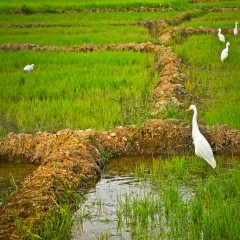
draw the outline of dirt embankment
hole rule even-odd
[[[136,7],[116,8],[105,7],[101,8],[85,8],[73,10],[74,9],[55,9],[50,6],[46,6],[45,9],[41,10],[35,10],[25,5],[22,6],[22,8],[13,10],[7,10],[3,13],[12,14],[23,14],[28,15],[32,14],[45,13],[68,14],[85,13],[101,13],[108,12],[106,13],[115,12],[164,12],[171,11],[173,10],[171,2],[166,4],[159,4],[158,7]]]

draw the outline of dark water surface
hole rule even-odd
[[[72,229],[73,235],[72,240],[83,240],[106,239],[111,239],[115,240],[122,239],[126,240],[132,238],[130,231],[131,230],[124,226],[119,227],[118,224],[117,209],[119,206],[119,202],[125,201],[126,196],[130,196],[134,198],[140,198],[151,193],[155,194],[153,190],[154,188],[150,179],[144,178],[140,178],[133,174],[137,166],[139,166],[143,163],[145,163],[151,167],[153,160],[152,158],[130,157],[126,158],[120,158],[111,160],[100,180],[95,187],[89,191],[83,204],[80,204],[79,209],[73,217],[75,221],[75,224]],[[184,186],[180,190],[183,200],[191,198],[194,193],[190,186]]]
[[[9,163],[11,162],[0,161],[0,203],[1,205],[3,200],[11,191],[15,190],[16,186],[20,184],[21,181],[35,170],[36,168],[37,167],[32,164],[31,164],[23,162],[15,162]]]

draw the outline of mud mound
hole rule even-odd
[[[147,28],[148,28],[150,35],[151,35],[158,39],[160,43],[164,43],[172,39],[173,31],[174,33],[174,28],[170,27],[164,19],[161,19],[157,20],[146,20],[139,22],[139,25],[141,25]]]
[[[135,51],[143,51],[150,52],[155,51],[156,48],[154,44],[150,42],[143,42],[145,43],[141,43],[135,44],[137,43],[131,43],[116,45],[105,45],[89,44],[85,44],[80,46],[70,47],[49,46],[42,46],[34,44],[6,44],[0,45],[0,49],[2,49],[8,51],[28,50],[39,51],[61,51],[72,52],[70,51],[77,52],[97,51],[112,50],[123,50],[130,51],[128,50]]]
[[[162,12],[173,11],[172,6],[169,2],[166,6],[166,3],[165,5],[159,4],[159,6],[157,7],[139,7],[115,8],[93,8],[87,9],[85,8],[77,10],[65,9],[61,10],[50,8],[52,7],[37,11],[30,8],[25,5],[20,9],[6,11],[3,13],[20,14],[25,14],[25,15],[41,13],[48,13],[67,14],[86,13],[90,13],[119,12]]]
[[[39,28],[56,27],[81,27],[86,25],[74,24],[45,24],[37,23],[35,24],[0,24],[0,28]]]
[[[185,77],[185,75],[181,73],[180,68],[180,60],[170,47],[163,47],[164,49],[158,52],[158,60],[156,64],[156,68],[160,74],[161,77],[153,93],[153,97],[159,108],[162,109],[163,106],[169,105],[173,105],[177,107],[181,107],[183,99],[187,98],[187,93],[184,88],[183,84]]]
[[[179,30],[183,33],[188,35],[199,34],[213,34],[217,35],[217,29],[213,29],[206,27],[200,27],[196,28],[190,27],[188,28]],[[233,28],[221,28],[222,32],[225,33],[229,34],[233,34]]]
[[[211,8],[207,11],[212,12],[233,12],[240,11],[240,7],[225,7],[227,8],[221,7],[215,7]]]

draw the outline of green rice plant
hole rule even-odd
[[[240,2],[239,0],[233,0],[235,1],[230,0],[220,1],[203,1],[189,0],[188,3],[189,1],[188,7],[195,8],[201,8],[205,9],[215,7],[227,7],[225,8],[232,7],[238,7]]]
[[[110,235],[109,232],[105,232],[103,233],[98,236],[96,236],[97,238],[97,240],[109,240],[110,239]]]
[[[73,211],[77,209],[79,205],[82,201],[82,197],[76,192],[71,189],[67,184],[63,182],[62,185],[62,191],[58,193],[56,201],[58,204],[58,206],[54,205],[55,206],[49,206],[44,214],[42,213],[40,218],[37,217],[40,216],[36,209],[36,214],[37,218],[36,218],[34,223],[28,223],[26,224],[20,216],[16,216],[15,221],[18,231],[19,235],[26,239],[58,239],[70,239],[72,233],[72,229],[73,223],[76,220],[72,218]]]
[[[239,12],[225,12],[224,14],[221,12],[212,12],[203,15],[199,17],[195,18],[190,21],[183,22],[180,26],[185,28],[188,27],[204,27],[215,28],[216,30],[219,28],[234,28],[235,24],[235,23],[240,16]],[[223,32],[224,34],[224,29]],[[216,34],[217,36],[217,31]]]
[[[140,198],[137,198],[126,195],[124,201],[120,201],[118,202],[119,206],[118,213],[119,218],[118,221],[123,222],[128,225],[129,225],[131,230],[130,230],[133,236],[134,239],[137,234],[138,236],[140,232],[146,234],[147,229],[148,230],[152,230],[154,226],[152,224],[158,211],[161,207],[154,197],[153,195],[145,195]],[[123,221],[121,217],[125,219]]]
[[[6,27],[10,24],[22,24],[20,25],[28,24],[26,25],[33,24],[49,24],[54,27],[59,25],[63,27],[77,26],[79,27],[83,26],[88,27],[92,26],[93,27],[102,26],[121,25],[136,24],[141,21],[148,19],[154,20],[162,18],[167,19],[171,18],[180,12],[178,11],[172,11],[168,12],[119,12],[95,13],[73,13],[53,14],[49,13],[28,15],[14,14],[14,19],[11,14],[0,14],[0,24],[3,24],[2,27]],[[42,31],[47,30],[43,26]]]
[[[48,52],[31,52],[27,51],[13,52],[5,52],[1,51],[1,56],[4,60],[0,68],[1,76],[0,86],[1,92],[0,96],[2,103],[0,111],[1,115],[1,125],[4,130],[5,134],[11,131],[16,132],[34,132],[40,130],[57,130],[65,128],[80,129],[84,129],[89,128],[102,130],[111,128],[117,125],[123,125],[126,121],[130,112],[132,113],[131,120],[143,119],[150,114],[141,115],[141,110],[129,110],[125,103],[128,101],[133,105],[140,107],[138,101],[142,98],[149,102],[151,98],[151,91],[157,80],[157,75],[153,69],[146,67],[153,64],[154,60],[154,55],[143,53],[133,52],[109,51],[80,53]],[[24,65],[31,63],[34,62],[36,66],[32,72],[28,73],[24,73],[22,69]]]
[[[46,12],[54,12],[57,10],[81,10],[88,9],[103,8],[101,9],[110,8],[129,8],[152,7],[169,7],[168,3],[178,4],[176,6],[184,5],[179,1],[169,0],[170,1],[161,0],[163,1],[151,0],[146,1],[142,0],[125,0],[123,1],[117,0],[113,2],[109,0],[88,1],[86,0],[80,2],[76,0],[72,0],[67,2],[62,0],[60,1],[52,1],[50,4],[49,1],[44,0],[40,2],[32,2],[28,0],[19,1],[11,0],[13,1],[1,3],[0,12],[8,12],[14,10],[22,10],[22,12],[26,14],[30,14],[33,12],[39,12],[37,11]],[[186,0],[183,4],[185,5]]]
[[[219,41],[217,36],[209,35],[199,35],[197,36],[191,36],[187,38],[185,44],[174,46],[179,56],[188,67],[185,70],[187,78],[186,83],[187,90],[193,94],[197,100],[197,98],[205,99],[204,103],[199,105],[199,112],[201,117],[200,122],[202,121],[208,125],[213,125],[218,123],[223,124],[227,124],[231,127],[238,129],[240,129],[238,122],[239,117],[239,108],[237,103],[239,102],[238,86],[238,82],[240,69],[237,63],[240,59],[239,50],[237,46],[240,40],[231,35],[226,35],[227,41],[229,41],[231,45],[229,51],[229,55],[225,62],[221,62],[220,57],[221,51],[225,48],[225,44],[223,44]],[[228,99],[227,103],[224,99]],[[192,49],[195,49],[193,54]]]
[[[18,229],[19,234],[25,239],[33,240],[34,239],[68,239],[71,235],[72,220],[72,216],[71,207],[65,204],[61,205],[60,203],[59,207],[59,211],[57,213],[54,208],[50,208],[45,217],[35,226],[32,225],[25,227],[21,218],[20,217],[16,217],[15,221]]]
[[[199,239],[203,238],[210,239],[237,239],[239,235],[239,192],[239,164],[236,166],[236,159],[229,159],[226,165],[226,159],[218,158],[218,167],[219,169],[217,178],[214,174],[209,173],[204,177],[198,172],[193,175],[187,171],[181,173],[188,176],[181,179],[172,171],[173,178],[164,178],[160,181],[154,181],[153,187],[136,197],[131,197],[131,195],[127,195],[119,202],[118,213],[118,219],[121,223],[120,228],[124,226],[129,228],[133,239]],[[194,167],[199,165],[190,158],[182,158],[191,165],[191,172],[195,172]],[[145,177],[152,180],[152,172],[154,168],[152,164],[147,172],[145,170]],[[163,165],[167,163],[174,165],[174,161],[163,161]]]
[[[85,44],[98,44],[102,45],[113,44],[117,44],[133,42],[138,43],[153,40],[148,33],[147,29],[141,26],[118,26],[100,25],[98,26],[83,26],[77,27],[73,26],[62,28],[64,27],[60,27],[34,28],[0,28],[0,32],[1,36],[0,44],[6,44],[10,43],[15,44],[20,44],[29,43],[44,46],[77,46]]]
[[[10,175],[10,181],[13,188],[17,191],[18,190],[18,186],[14,177],[11,171],[9,175]]]

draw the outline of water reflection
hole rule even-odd
[[[126,224],[122,224],[119,227],[119,220],[117,213],[120,204],[127,201],[127,197],[131,196],[131,199],[142,199],[150,196],[162,205],[162,201],[159,196],[159,189],[155,189],[159,186],[154,184],[154,180],[149,178],[137,176],[133,174],[137,166],[139,166],[144,163],[151,167],[153,162],[153,158],[145,158],[134,157],[130,158],[126,158],[116,159],[110,162],[105,171],[100,181],[86,196],[85,201],[81,204],[79,209],[74,216],[75,224],[73,228],[73,235],[72,240],[114,239],[112,240],[123,239],[132,239],[130,231]],[[189,200],[195,195],[191,186],[182,186],[179,190],[181,197],[184,202]]]
[[[142,184],[148,184],[145,182],[143,182],[130,175],[118,176],[103,175],[101,181],[97,184],[96,188],[89,192],[86,197],[86,200],[79,210],[75,214],[75,219],[79,218],[83,218],[83,221],[78,222],[74,227],[74,240],[87,239],[96,239],[96,236],[101,234],[108,233],[112,239],[131,239],[131,237],[128,229],[122,227],[119,233],[118,228],[118,224],[116,212],[117,204],[119,200],[130,194],[131,196],[136,197],[143,194],[142,188]]]
[[[26,177],[36,169],[36,168],[37,167],[32,164],[27,163],[23,162],[10,162],[0,161],[0,204],[1,206],[3,200],[11,191],[15,190],[16,186]]]

